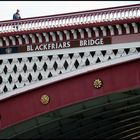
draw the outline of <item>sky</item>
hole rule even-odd
[[[140,4],[140,1],[0,1],[0,21],[7,20],[11,20],[13,15],[14,14],[18,8],[20,10],[20,14],[22,18],[27,18],[31,17],[44,16],[58,14],[73,12],[83,11],[88,10],[92,10],[96,9],[112,7],[119,6],[135,4]]]

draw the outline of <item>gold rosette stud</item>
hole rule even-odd
[[[50,99],[48,95],[42,95],[40,100],[42,104],[46,105],[47,104],[48,104]]]
[[[94,80],[93,84],[96,89],[97,87],[97,89],[102,87],[103,83],[102,80],[98,79]]]

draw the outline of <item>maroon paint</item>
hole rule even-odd
[[[125,35],[121,36],[123,35],[116,36],[112,36],[112,44],[123,43],[135,42],[139,42],[140,40],[140,34],[128,34],[130,35]]]
[[[112,93],[130,89],[138,87],[140,87],[140,59],[137,60],[133,61],[132,61],[118,65],[116,65],[102,69],[94,71],[88,72],[84,74],[70,78],[48,85],[32,90],[11,98],[4,100],[0,102],[1,127],[1,128],[5,128],[7,127],[28,119],[43,113],[48,112],[76,103],[89,99],[94,98],[100,96],[107,95]],[[40,102],[40,98],[42,94],[47,94],[50,98],[50,102],[48,105],[44,105]],[[98,79],[96,78],[100,78],[103,82],[103,87],[99,89],[95,89],[93,85],[93,80]]]

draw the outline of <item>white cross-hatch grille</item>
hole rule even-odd
[[[81,48],[77,49],[79,51],[74,51],[74,48],[72,52],[67,51],[67,53],[62,51],[62,53],[54,54],[49,54],[45,55],[45,53],[40,56],[36,56],[12,58],[6,59],[8,58],[0,59],[0,95],[5,94],[8,92],[10,92],[20,88],[26,88],[27,85],[31,85],[39,82],[45,80],[56,77],[62,74],[65,74],[70,73],[74,71],[81,70],[89,66],[95,66],[100,63],[100,64],[104,64],[106,62],[111,62],[111,61],[119,59],[120,60],[125,57],[131,56],[138,55],[140,56],[140,47],[126,47],[128,45],[124,45],[125,47],[123,48],[112,47],[113,49],[110,48],[106,49],[106,47],[101,47],[105,49],[100,49],[94,50],[93,47],[87,47],[87,50]]]

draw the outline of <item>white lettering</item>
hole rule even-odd
[[[63,48],[64,48],[68,47],[66,46],[66,42],[63,42]]]
[[[83,46],[83,40],[80,40],[80,46]]]
[[[52,43],[52,47],[50,48],[55,49],[55,45],[56,44]]]
[[[95,42],[96,45],[99,45],[100,44],[100,40],[98,39],[96,39]]]
[[[103,45],[104,44],[103,39],[102,37],[100,40],[101,45],[102,44]]]
[[[96,39],[92,39],[84,40],[80,40],[80,47],[85,46],[99,45],[103,45],[104,44],[103,39],[103,38],[98,39],[100,38]]]
[[[33,51],[32,46],[33,45],[27,45],[27,51]]]
[[[39,48],[38,44],[35,48],[35,52],[37,49],[39,52]]]
[[[28,52],[31,51],[42,51],[47,50],[60,49],[72,47],[76,46],[74,45],[75,46],[70,46],[72,45],[70,41],[65,41],[67,42],[59,42],[49,43],[37,45],[33,46],[34,45],[27,45],[26,51]],[[103,45],[104,43],[104,39],[102,38],[97,38],[95,39],[89,39],[79,40],[80,46],[81,47],[91,46],[96,45]],[[78,41],[77,39],[77,41],[76,44]]]
[[[63,45],[60,43],[58,46],[58,48],[63,48]]]
[[[44,44],[44,50],[47,50],[47,44]]]
[[[87,40],[84,40],[84,46],[87,46]]]
[[[39,50],[43,50],[43,45],[41,45],[43,44],[39,45]]]
[[[52,48],[51,47],[51,44],[48,44],[48,49]]]
[[[68,40],[67,44],[67,48],[70,47],[70,42]]]

